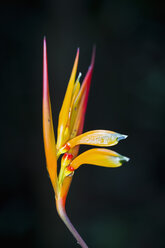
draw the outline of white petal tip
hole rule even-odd
[[[82,75],[82,73],[80,71],[77,79],[77,81],[80,81],[80,79]]]
[[[122,156],[120,160],[121,163],[127,162],[131,159],[130,158],[123,156]]]
[[[127,135],[119,134],[118,138],[117,136],[117,141],[119,141],[127,138],[129,136]]]

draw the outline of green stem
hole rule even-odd
[[[78,244],[83,248],[88,248],[87,244],[84,241],[79,234],[70,221],[66,213],[65,206],[64,208],[63,203],[61,199],[57,199],[56,201],[57,211],[60,217],[70,231],[77,241]]]

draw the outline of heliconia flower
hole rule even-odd
[[[59,215],[78,242],[83,248],[88,247],[71,223],[65,211],[65,202],[74,173],[81,165],[88,164],[106,167],[119,167],[124,162],[130,161],[128,158],[108,149],[102,148],[101,147],[107,147],[115,145],[121,140],[127,138],[127,135],[120,134],[112,131],[104,130],[95,130],[82,133],[83,129],[87,104],[94,65],[95,57],[95,47],[93,50],[91,62],[86,75],[81,86],[80,82],[81,72],[76,79],[79,56],[79,49],[78,49],[70,78],[64,99],[59,116],[58,122],[57,139],[57,144],[56,142],[54,133],[49,92],[48,74],[47,57],[46,38],[44,38],[43,51],[43,133],[45,152],[47,168],[55,194],[57,210]],[[90,149],[78,155],[79,147],[82,144],[96,146],[101,148],[96,148]],[[59,169],[59,173],[57,173],[57,162],[61,155],[61,165]]]

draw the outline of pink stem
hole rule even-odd
[[[87,244],[84,241],[79,234],[70,221],[66,213],[65,206],[64,208],[63,203],[61,199],[57,199],[56,201],[57,211],[60,217],[70,231],[77,241],[78,244],[83,248],[88,248]]]

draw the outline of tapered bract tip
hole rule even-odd
[[[78,56],[79,58],[80,48],[78,46],[76,56]]]
[[[45,47],[46,45],[46,36],[44,36],[43,41]]]
[[[96,45],[93,45],[92,55],[91,62],[91,66],[94,66],[95,59],[96,53]]]

